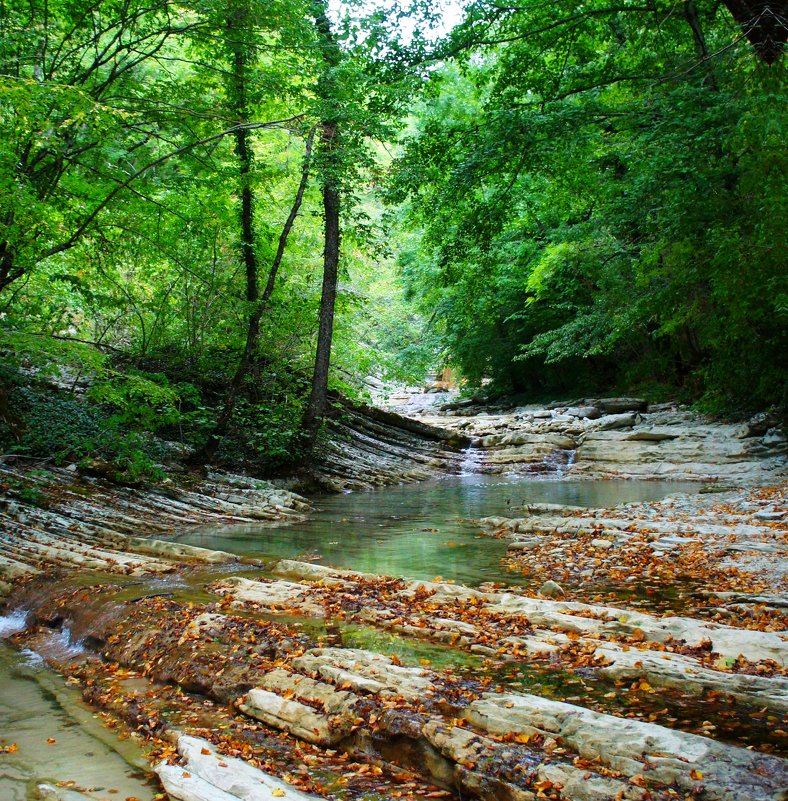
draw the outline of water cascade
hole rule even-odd
[[[464,476],[477,475],[483,472],[482,468],[484,460],[483,450],[470,445],[468,448],[463,451],[460,466],[460,476]]]

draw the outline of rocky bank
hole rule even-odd
[[[483,801],[696,799],[700,801],[777,801],[785,798],[788,675],[784,437],[766,417],[743,426],[722,425],[678,409],[649,407],[637,399],[599,399],[569,406],[485,410],[421,407],[415,419],[358,407],[338,412],[309,480],[333,489],[360,489],[446,473],[475,472],[564,475],[586,479],[656,476],[702,480],[714,492],[605,509],[533,505],[478,522],[479,534],[510,541],[502,572],[517,572],[524,584],[465,587],[441,580],[413,581],[287,560],[267,565],[156,538],[188,525],[295,522],[309,513],[309,501],[274,483],[217,471],[197,479],[182,475],[156,487],[119,487],[98,476],[7,457],[0,464],[0,592],[18,625],[8,630],[15,645],[43,655],[114,726],[145,740],[157,778],[170,797],[184,801],[252,801],[275,798],[477,798]],[[95,801],[95,796],[54,784],[36,792],[59,801]],[[0,753],[13,745],[3,733]]]

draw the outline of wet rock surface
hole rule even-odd
[[[612,715],[575,703],[565,703],[495,685],[489,672],[437,671],[429,665],[408,665],[393,657],[358,648],[320,646],[291,624],[266,620],[260,609],[260,589],[278,582],[259,582],[253,603],[226,593],[214,603],[197,603],[162,597],[125,599],[112,584],[64,590],[45,596],[35,612],[32,627],[15,635],[19,644],[33,644],[40,628],[74,625],[73,635],[91,643],[100,659],[86,652],[74,674],[92,702],[122,706],[123,714],[159,744],[157,773],[169,794],[182,800],[247,798],[250,785],[267,797],[303,798],[302,792],[325,792],[319,772],[340,753],[356,761],[359,776],[378,776],[379,786],[397,786],[397,771],[415,771],[414,797],[457,793],[475,798],[653,799],[686,798],[755,801],[776,801],[788,777],[785,760],[647,721]],[[516,603],[509,593],[481,593],[450,585],[344,575],[328,587],[321,580],[303,585],[329,612],[331,599],[341,606],[347,595],[406,605],[414,615],[437,603],[448,622],[468,603],[474,611],[478,626],[466,621],[457,631],[470,639],[497,628],[500,640],[518,626],[525,637],[536,614],[564,614],[605,626],[609,618],[605,610],[581,609],[579,604],[522,598]],[[308,747],[313,762],[302,762],[305,773],[296,781],[284,758],[278,775],[269,775],[270,742],[259,738],[284,738],[295,764]],[[87,593],[95,613],[77,626],[67,613]],[[169,685],[166,706],[139,681]],[[611,639],[599,647],[632,649]],[[222,716],[205,729],[215,708]],[[238,592],[249,585],[228,582]],[[206,698],[207,707],[188,698]],[[246,767],[230,770],[240,758]],[[527,618],[519,604],[532,610]]]
[[[635,398],[609,398],[605,399],[584,399],[582,403],[552,404],[547,407],[531,406],[470,406],[445,409],[428,408],[411,412],[419,421],[471,437],[479,456],[479,468],[482,472],[503,473],[514,471],[540,473],[571,470],[571,476],[586,478],[666,478],[709,481],[722,480],[741,485],[754,482],[765,483],[785,473],[788,442],[771,419],[746,425],[719,423],[676,406],[650,405],[644,400]]]

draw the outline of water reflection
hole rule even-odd
[[[180,542],[266,558],[304,558],[333,566],[418,579],[445,578],[473,586],[488,581],[516,582],[517,577],[502,572],[501,559],[506,549],[506,542],[479,535],[479,528],[467,519],[493,515],[520,516],[528,503],[557,503],[594,507],[602,507],[642,500],[655,500],[683,492],[696,492],[700,485],[686,482],[650,481],[579,481],[506,479],[499,476],[470,475],[358,493],[317,497],[318,510],[306,523],[276,527],[257,525],[193,529],[176,537]]]

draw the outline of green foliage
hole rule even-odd
[[[112,407],[117,412],[112,416],[119,424],[130,425],[150,431],[155,431],[160,427],[176,423],[180,418],[181,397],[178,391],[169,385],[165,375],[144,375],[136,371],[129,371],[124,373],[114,373],[110,379],[94,384],[88,392],[88,397],[94,402]]]
[[[448,46],[468,56],[461,67],[451,64],[436,72],[397,167],[390,199],[403,205],[403,226],[420,232],[399,260],[408,291],[423,311],[435,313],[447,354],[472,384],[491,378],[498,390],[525,392],[535,397],[554,391],[610,391],[618,387],[699,400],[716,411],[743,412],[785,401],[785,256],[778,220],[785,220],[785,151],[778,146],[778,125],[768,109],[785,100],[778,66],[769,70],[755,60],[746,45],[730,45],[730,21],[724,7],[697,3],[702,42],[688,17],[661,6],[611,9],[583,2],[569,15],[563,6],[527,2],[512,8],[476,3]],[[719,54],[698,60],[698,49]]]
[[[55,377],[62,374],[64,370],[76,376],[96,377],[104,374],[107,364],[107,357],[95,347],[81,342],[18,330],[0,329],[0,350],[5,368],[16,372],[22,367],[42,377]]]
[[[23,421],[21,438],[14,442],[8,432],[0,432],[0,442],[12,453],[21,453],[52,460],[54,464],[77,462],[88,468],[96,459],[107,463],[108,469],[105,473],[121,483],[135,483],[145,479],[159,480],[163,474],[154,461],[158,451],[149,438],[138,432],[124,430],[118,426],[117,421],[103,415],[100,410],[80,401],[26,388],[17,388],[11,394],[11,404]]]
[[[429,368],[456,366],[470,385],[547,397],[625,388],[698,400],[710,409],[737,411],[785,401],[783,365],[788,296],[784,267],[785,157],[778,107],[786,101],[779,65],[766,70],[735,37],[724,6],[701,0],[689,5],[576,3],[470,3],[466,21],[432,52],[421,29],[407,46],[397,29],[404,9],[352,2],[331,15],[331,36],[320,25],[323,0],[206,0],[195,5],[108,0],[57,0],[7,6],[0,20],[0,309],[0,394],[3,447],[58,460],[105,461],[127,481],[156,476],[154,435],[199,447],[207,440],[243,352],[254,303],[247,300],[244,228],[238,219],[244,192],[254,198],[251,224],[262,292],[301,178],[308,132],[317,129],[311,176],[264,314],[247,381],[218,457],[266,472],[299,458],[299,426],[314,356],[323,243],[322,188],[329,183],[341,193],[342,249],[332,357],[331,388],[364,398],[367,377],[417,384]],[[239,156],[238,123],[247,125],[248,157]],[[336,139],[321,139],[326,124],[336,124]],[[389,211],[384,214],[379,193],[388,185]],[[409,129],[401,144],[391,142],[403,125]]]

